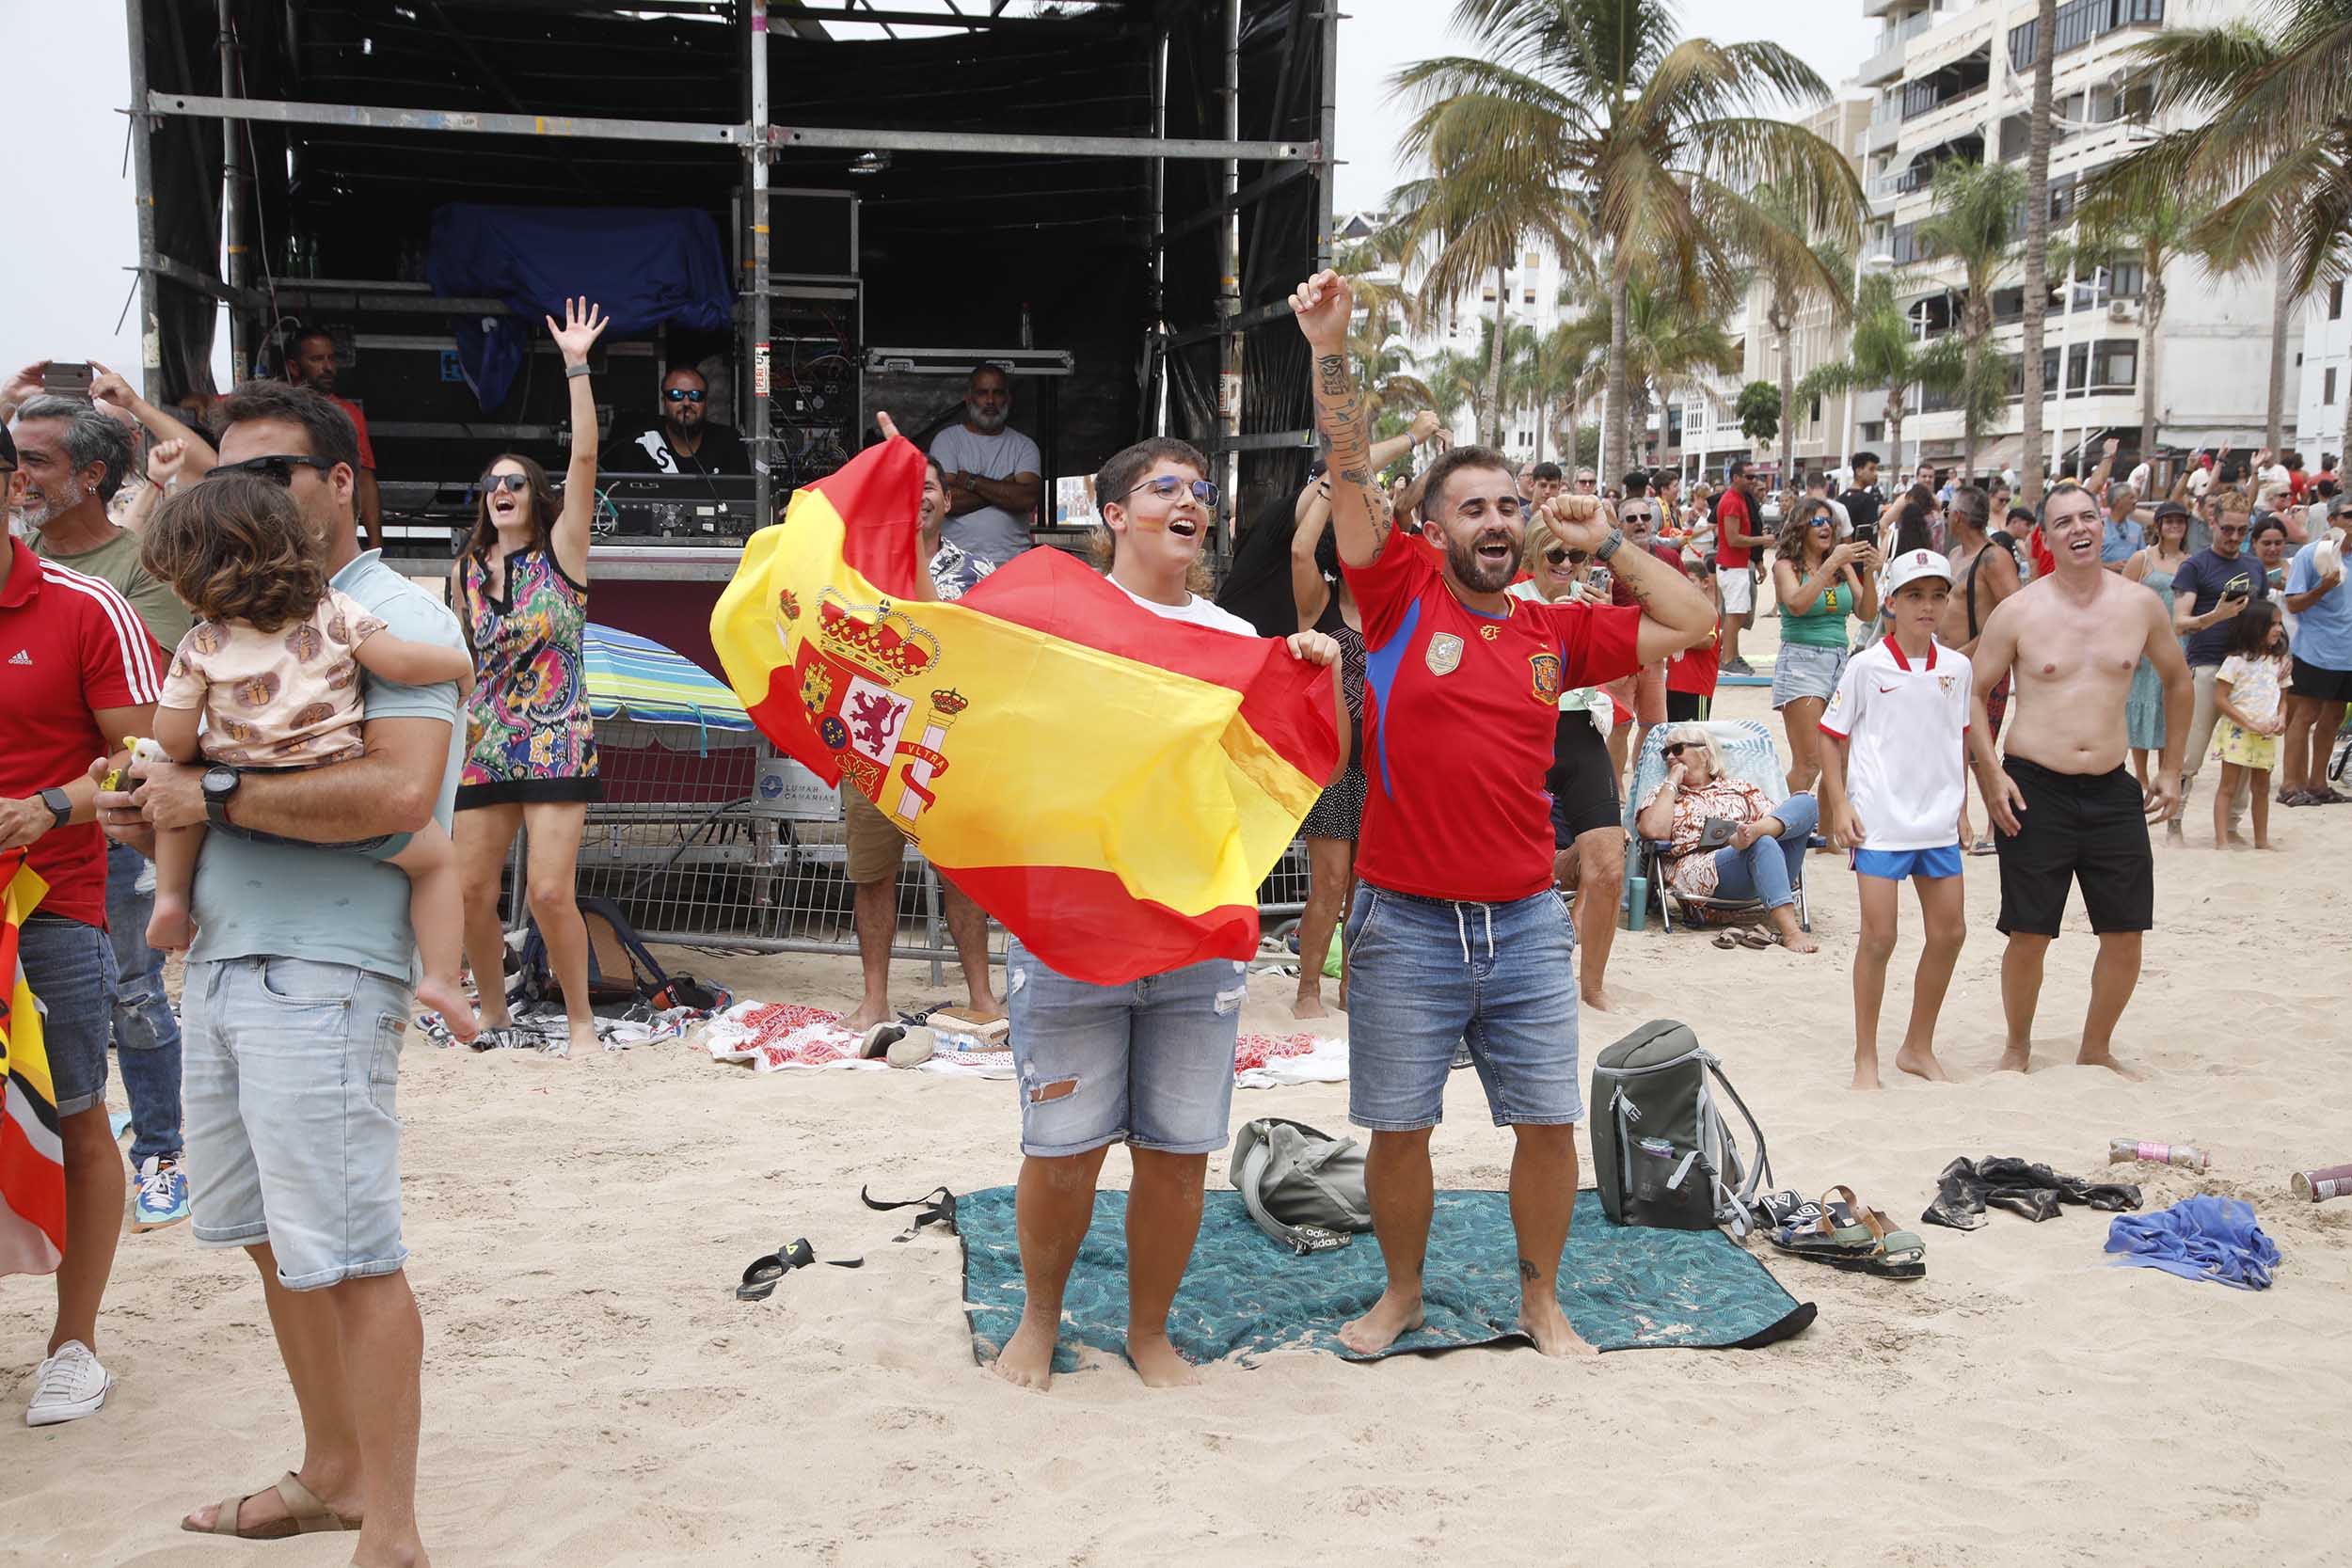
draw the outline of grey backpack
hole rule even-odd
[[[1336,1139],[1311,1127],[1282,1118],[1251,1119],[1236,1136],[1228,1174],[1253,1220],[1272,1240],[1299,1255],[1345,1246],[1355,1232],[1372,1229],[1365,1173],[1365,1151],[1352,1139]]]
[[[1598,1053],[1592,1074],[1590,1132],[1597,1186],[1604,1211],[1613,1223],[1691,1229],[1724,1225],[1740,1237],[1754,1227],[1756,1193],[1771,1178],[1763,1133],[1711,1054],[1702,1048],[1687,1024],[1653,1020]],[[1738,1108],[1755,1142],[1755,1166],[1747,1167],[1719,1109],[1716,1088]]]

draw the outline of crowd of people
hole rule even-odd
[[[2154,910],[2150,819],[2175,832],[2201,760],[2216,760],[2215,840],[2232,840],[2241,796],[2266,847],[2269,804],[2335,803],[2325,766],[2352,686],[2352,595],[2343,592],[2347,496],[2260,452],[2251,495],[2231,462],[2192,464],[2141,520],[2148,477],[2062,479],[2036,495],[1924,469],[1888,499],[1866,452],[1838,495],[1819,476],[1774,498],[1737,461],[1715,490],[1639,470],[1613,486],[1453,441],[1430,414],[1377,443],[1345,348],[1352,291],[1327,272],[1293,294],[1327,460],[1262,545],[1276,594],[1256,598],[1239,562],[1221,604],[1200,592],[1219,494],[1201,452],[1164,437],[1113,454],[1095,481],[1107,578],[1150,614],[1233,635],[1283,637],[1346,743],[1303,829],[1311,865],[1295,1011],[1322,1015],[1321,959],[1338,931],[1350,1043],[1350,1119],[1370,1132],[1368,1189],[1388,1277],[1381,1298],[1338,1334],[1369,1353],[1418,1326],[1433,1194],[1429,1146],[1458,1056],[1516,1143],[1510,1180],[1524,1332],[1547,1354],[1584,1351],[1560,1308],[1555,1278],[1577,1186],[1579,1007],[1611,1008],[1606,974],[1633,840],[1653,847],[1661,896],[1741,917],[1716,943],[1816,951],[1797,901],[1814,851],[1845,851],[1862,908],[1852,980],[1856,1088],[1879,1085],[1878,1024],[1906,879],[1927,933],[1896,1068],[1934,1080],[1936,1015],[1963,944],[1963,855],[1998,854],[2006,1069],[2026,1067],[2045,955],[2077,882],[2099,946],[2078,1060],[2107,1066]],[[573,863],[598,768],[580,675],[598,436],[589,357],[606,321],[583,299],[545,324],[567,369],[573,436],[564,485],[521,452],[492,458],[443,600],[360,547],[374,510],[363,426],[336,396],[331,337],[300,339],[286,380],[240,385],[198,429],[103,371],[86,399],[44,391],[36,365],[0,389],[13,532],[0,567],[0,851],[23,848],[50,892],[23,932],[24,971],[45,1002],[70,1219],[55,1323],[26,1414],[38,1425],[95,1414],[112,1384],[96,1350],[125,1186],[103,1092],[114,1046],[135,1125],[134,1230],[188,1221],[199,1244],[249,1254],[303,1423],[304,1459],[275,1484],[187,1515],[189,1529],[249,1537],[359,1528],[363,1560],[421,1559],[414,1508],[421,1322],[404,1273],[397,1110],[402,1041],[420,1001],[467,1038],[508,1032],[498,867],[527,831],[526,901],[546,938],[575,1050],[594,1039]],[[1048,1384],[1067,1283],[1109,1147],[1131,1148],[1129,1359],[1151,1385],[1190,1381],[1166,1323],[1200,1221],[1208,1156],[1228,1141],[1239,965],[1222,958],[1114,988],[1058,975],[1014,942],[999,1004],[978,907],[949,896],[975,1021],[1008,1011],[1021,1099],[1018,1219],[1027,1306],[995,1370],[1019,1385]],[[1001,371],[980,366],[927,463],[914,597],[954,599],[1025,546],[1041,483]],[[884,1020],[901,837],[853,790],[844,803],[866,989],[851,1026]],[[1708,708],[1762,603],[1781,617],[1770,697],[1786,729],[1787,764],[1743,776]],[[665,377],[661,423],[629,445],[657,465],[724,461],[691,369]],[[160,949],[187,948],[179,1015],[162,996]],[[1968,829],[1971,771],[1993,834]]]

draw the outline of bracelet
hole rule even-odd
[[[589,376],[592,372],[592,366],[584,361],[579,364],[567,366],[564,372],[566,379]]]

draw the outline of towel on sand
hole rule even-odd
[[[2249,1202],[2201,1194],[2146,1215],[2120,1215],[2112,1222],[2105,1250],[2124,1255],[2115,1265],[2156,1268],[2190,1280],[2208,1280],[2246,1290],[2266,1289],[2282,1254],[2257,1224]]]
[[[1923,1222],[1968,1231],[1983,1225],[1988,1202],[2039,1223],[2058,1215],[2062,1203],[2075,1203],[2105,1211],[2137,1210],[2142,1199],[2138,1186],[2121,1183],[2091,1183],[2014,1157],[1987,1157],[1973,1162],[1965,1158],[1955,1159],[1939,1177],[1939,1194],[1921,1216]]]

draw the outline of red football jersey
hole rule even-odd
[[[1551,887],[1553,849],[1545,776],[1551,764],[1558,699],[1564,689],[1596,685],[1635,673],[1639,610],[1513,600],[1502,617],[1473,611],[1454,595],[1424,549],[1387,548],[1372,566],[1343,566],[1359,606],[1368,653],[1365,703],[1367,799],[1359,835],[1358,871],[1367,881],[1392,891],[1454,900],[1505,903]]]

